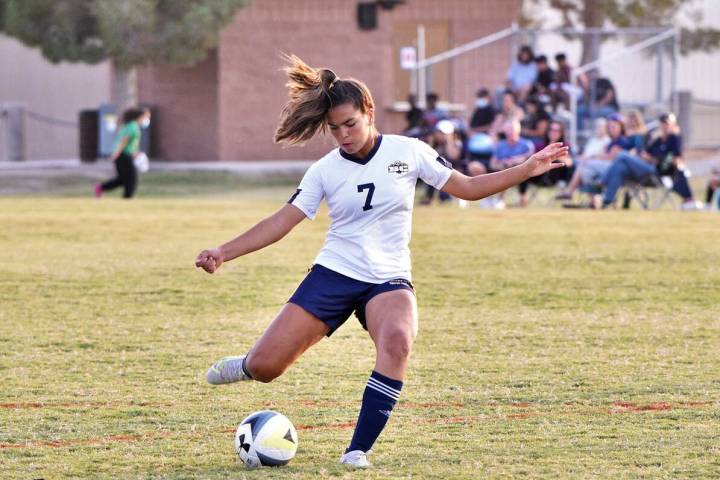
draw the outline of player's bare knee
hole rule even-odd
[[[379,347],[382,355],[395,360],[406,360],[410,355],[413,343],[413,332],[409,330],[408,331],[400,330],[395,330],[385,336]]]

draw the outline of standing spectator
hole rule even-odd
[[[522,127],[521,133],[523,137],[528,138],[534,143],[537,151],[541,150],[540,145],[543,145],[546,139],[547,130],[551,120],[551,116],[546,112],[541,102],[535,98],[529,98],[526,103],[526,114],[521,123]]]
[[[447,111],[439,107],[438,103],[439,101],[439,97],[437,93],[431,92],[426,95],[426,109],[423,115],[423,127],[429,132],[433,132],[437,123],[441,120],[448,119],[449,116]]]
[[[103,183],[96,184],[94,191],[97,198],[101,197],[104,192],[123,186],[123,198],[129,199],[134,195],[137,185],[138,176],[134,161],[139,152],[141,133],[141,127],[146,128],[150,123],[151,114],[147,108],[135,108],[127,110],[123,113],[123,124],[117,135],[115,148],[109,159],[114,162],[117,173],[115,177]]]
[[[695,201],[687,179],[687,174],[682,157],[682,140],[674,113],[660,115],[659,135],[651,141],[639,157],[626,152],[619,153],[603,178],[605,189],[603,200],[603,208],[610,206],[614,203],[617,191],[625,181],[630,180],[641,182],[647,178],[670,177],[672,181],[672,189],[684,200],[681,206],[682,210],[694,210],[700,207]]]
[[[417,98],[413,93],[407,96],[407,101],[409,105],[409,109],[406,113],[405,116],[407,124],[404,135],[414,137],[419,137],[423,121],[423,111],[417,106]]]
[[[525,45],[520,48],[516,59],[511,65],[506,78],[506,88],[515,92],[520,103],[524,102],[537,78],[538,70],[534,60],[535,59],[532,48],[527,45]]]

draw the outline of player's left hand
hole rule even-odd
[[[565,166],[563,162],[557,161],[568,155],[569,147],[558,142],[550,144],[538,152],[530,156],[524,163],[530,177],[535,177],[553,169]]]

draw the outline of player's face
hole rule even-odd
[[[327,123],[334,138],[340,148],[347,153],[353,155],[363,150],[371,140],[371,134],[372,114],[364,114],[351,103],[341,104],[330,109],[327,115]]]

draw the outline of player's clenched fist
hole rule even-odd
[[[204,250],[199,253],[195,261],[196,267],[202,268],[207,272],[212,274],[220,267],[223,262],[223,257],[219,249],[215,248],[216,249],[212,249]]]

